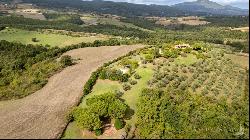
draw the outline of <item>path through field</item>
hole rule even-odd
[[[93,71],[94,71],[100,66],[104,63],[116,58],[129,52],[136,49],[145,47],[141,45],[133,45],[129,46],[113,46],[107,47],[89,48],[85,48],[73,50],[66,53],[68,55],[70,55],[74,58],[81,58],[76,65],[67,68],[51,77],[45,87],[29,96],[22,99],[10,101],[4,101],[0,102],[0,138],[59,138],[67,124],[65,116],[71,107],[77,104],[79,100],[82,95],[82,89],[84,84],[88,79]]]

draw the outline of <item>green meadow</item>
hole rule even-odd
[[[30,31],[18,29],[10,28],[0,31],[0,40],[14,41],[23,43],[24,44],[36,44],[49,45],[53,47],[55,46],[62,47],[69,45],[76,44],[83,42],[93,42],[96,40],[104,40],[107,38],[94,36],[92,37],[75,37],[64,35],[52,33],[44,33],[36,31]],[[32,38],[36,38],[37,42],[32,41]]]

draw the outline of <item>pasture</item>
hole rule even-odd
[[[48,33],[44,33],[36,31],[30,31],[18,29],[10,28],[0,31],[0,40],[14,41],[23,43],[24,44],[36,44],[49,45],[53,47],[55,46],[62,47],[83,42],[93,42],[96,40],[105,40],[108,38],[106,37],[97,36],[81,37],[74,37],[60,34]],[[36,38],[37,41],[36,42],[32,41],[32,38]]]

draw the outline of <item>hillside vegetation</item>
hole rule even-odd
[[[127,138],[145,138],[149,139],[156,138],[160,139],[169,138],[245,138],[249,137],[248,128],[249,121],[248,114],[249,109],[248,96],[248,72],[247,68],[233,61],[224,55],[233,55],[231,50],[215,46],[211,44],[197,43],[191,44],[192,48],[178,49],[173,48],[174,44],[164,44],[160,46],[156,46],[137,51],[99,70],[99,74],[95,73],[95,78],[112,80],[105,82],[108,91],[114,94],[128,105],[129,109],[127,109],[125,116],[117,118],[124,120],[125,126],[123,130]],[[105,124],[112,124],[114,121],[105,121],[105,117],[99,116],[99,119],[104,122],[95,129],[90,129],[77,122],[78,127],[70,125],[70,130],[67,129],[63,137],[68,138],[85,138],[80,134],[75,132],[80,130],[101,131],[100,133],[106,133]],[[84,90],[83,103],[77,108],[79,109],[88,107],[85,101],[93,97],[100,98],[106,94],[102,88],[99,88],[100,80],[94,86],[95,80],[93,79],[87,85],[93,85],[93,92]],[[128,75],[128,80],[119,80],[120,75],[126,65],[130,66],[129,71],[124,74]],[[73,123],[79,119],[78,115],[73,115],[70,121],[75,120]],[[105,110],[101,104],[96,104],[95,108],[101,108],[100,110]],[[127,126],[132,126],[133,130],[128,129]],[[116,88],[111,88],[113,83]],[[67,135],[75,133],[70,137]],[[160,49],[163,53],[158,53]],[[96,137],[89,136],[91,139]],[[120,81],[119,83],[111,81]],[[98,125],[90,123],[94,126]],[[82,113],[73,111],[76,113]],[[112,134],[108,136],[112,137]]]
[[[124,2],[68,0],[30,0],[14,1],[0,0],[0,35],[0,138],[59,138],[72,139],[77,138],[84,139],[88,138],[95,139],[182,139],[186,138],[193,139],[249,139],[249,131],[249,33],[246,28],[249,23],[249,16],[230,16],[239,14],[240,10],[232,7],[226,7],[207,0],[200,0],[194,3],[202,3],[195,6],[198,10],[203,6],[205,11],[193,12],[195,8],[177,10],[178,4],[172,7],[168,6],[133,4]],[[43,17],[42,21],[31,16],[22,16],[15,11],[22,11],[28,15],[34,12]],[[194,2],[179,4],[193,7]],[[215,7],[211,15],[211,8]],[[203,15],[197,17],[192,15]],[[34,9],[29,12],[29,8]],[[231,14],[228,10],[233,10]]]
[[[41,45],[26,45],[19,43],[11,42],[3,41],[5,40],[0,41],[0,75],[1,75],[0,80],[0,100],[5,100],[22,98],[28,95],[33,93],[41,88],[48,82],[48,78],[63,68],[73,64],[73,63],[70,57],[65,57],[67,58],[62,57],[60,61],[56,61],[57,58],[61,56],[65,52],[74,49],[78,48],[91,47],[107,46],[124,44],[129,43],[111,39],[106,41],[96,41],[93,43],[82,43],[75,45],[68,46],[63,48],[53,47],[49,48]]]

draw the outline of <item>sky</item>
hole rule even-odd
[[[194,0],[107,0],[110,1],[121,2],[125,2],[141,4],[150,4],[167,5],[172,5],[178,3],[190,1],[196,1]],[[223,5],[230,5],[236,7],[238,7],[244,9],[249,9],[249,0],[210,0],[216,2]]]

